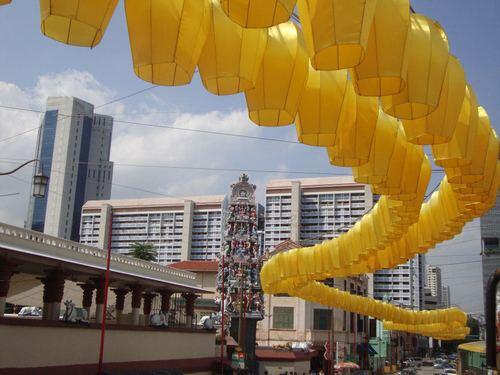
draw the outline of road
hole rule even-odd
[[[423,366],[418,369],[418,375],[432,375],[435,373],[439,372],[441,370],[436,370],[431,366]]]

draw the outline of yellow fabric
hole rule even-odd
[[[424,117],[413,120],[403,120],[403,123],[408,141],[417,144],[437,144],[446,143],[450,141],[455,131],[464,97],[466,81],[465,74],[461,65],[456,57],[450,55],[443,85],[437,109],[428,115]]]
[[[331,164],[339,166],[358,166],[366,164],[369,159],[379,111],[377,98],[362,97],[357,95],[354,90],[352,83],[348,80],[347,89],[342,104],[342,109],[337,130],[337,136],[334,145],[327,149]]]
[[[278,25],[289,20],[291,16],[297,0],[220,0],[221,6],[230,19],[243,27],[250,28],[265,28]]]
[[[11,0],[0,0],[0,6],[2,5],[6,5],[11,3]]]
[[[472,342],[460,344],[458,347],[458,350],[461,350],[485,354],[486,352],[486,346],[484,341],[479,341],[475,342]]]
[[[300,98],[306,84],[308,73],[308,61],[302,34],[295,24],[288,22],[268,29],[269,37],[255,88],[245,91],[249,117],[255,124],[265,126],[279,126],[293,124],[298,110]]]
[[[415,119],[426,116],[437,108],[444,79],[449,56],[449,48],[447,38],[444,32],[437,23],[420,14],[411,14],[411,25],[407,41],[408,57],[408,68],[405,88],[399,94],[382,97],[381,101],[383,110],[390,115],[403,119]]]
[[[143,80],[156,84],[171,86],[188,84],[191,80],[209,31],[211,10],[209,0],[125,0],[125,9],[135,74]]]
[[[48,37],[69,45],[88,47],[95,47],[101,40],[104,34],[118,2],[118,0],[88,0],[84,1],[76,0],[40,0],[41,32]]]
[[[318,70],[335,70],[353,67],[357,65],[363,60],[368,43],[368,39],[375,11],[377,0],[298,0],[298,6],[300,18],[312,66]]]
[[[208,91],[216,95],[226,95],[235,94],[253,88],[255,85],[267,42],[267,31],[263,29],[246,29],[238,25],[229,19],[222,10],[218,0],[211,0],[212,6],[212,15],[210,29],[208,36],[198,62],[199,71],[203,84]]]
[[[478,120],[478,109],[477,100],[475,94],[471,88],[467,86],[465,92],[465,96],[461,108],[457,124],[451,140],[448,143],[432,145],[432,151],[437,165],[447,168],[457,167],[470,164],[474,149],[475,137],[477,132]]]
[[[309,64],[309,70],[307,82],[301,97],[298,111],[296,119],[296,125],[297,137],[300,142],[306,144],[313,146],[333,146],[336,138],[337,128],[340,122],[341,114],[345,110],[344,99],[348,86],[348,78],[346,70],[336,71],[316,71]]]
[[[383,96],[396,94],[402,91],[406,84],[406,78],[408,66],[406,43],[410,20],[410,11],[409,0],[378,0],[366,50],[366,54],[362,62],[350,70],[356,92],[360,95],[373,96]]]

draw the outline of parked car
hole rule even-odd
[[[411,366],[416,367],[421,367],[423,363],[422,358],[418,357],[412,357],[414,358],[409,358],[408,360]]]
[[[451,368],[446,368],[445,370],[444,368],[443,374],[457,374],[457,371],[455,369]]]
[[[444,369],[445,367],[445,366],[442,362],[438,362],[434,364],[433,367],[435,369]]]
[[[434,361],[431,359],[424,359],[422,362],[422,366],[430,367],[434,365]]]

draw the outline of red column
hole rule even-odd
[[[156,294],[152,293],[144,293],[143,296],[144,301],[143,310],[143,314],[147,316],[149,316],[151,312],[152,306],[152,302],[153,300],[156,296]]]
[[[5,312],[6,297],[7,297],[10,286],[10,281],[15,269],[15,264],[4,260],[0,258],[0,316],[3,316]]]
[[[174,292],[169,290],[162,290],[161,292],[160,290],[161,300],[161,311],[165,313],[166,313],[170,310],[171,302],[171,296],[172,296]]]
[[[65,276],[64,272],[61,270],[54,270],[48,272],[46,277],[41,279],[42,283],[44,284],[43,299],[44,304],[43,319],[52,320],[59,320],[60,311],[60,307],[64,292]]]

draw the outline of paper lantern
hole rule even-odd
[[[448,143],[433,145],[432,150],[436,164],[442,167],[449,168],[462,166],[470,164],[474,149],[474,145],[478,122],[478,111],[477,100],[475,94],[470,86],[466,86],[465,95],[461,108],[458,121],[452,138]]]
[[[376,98],[363,97],[356,94],[350,80],[342,104],[342,109],[337,130],[337,135],[334,146],[327,149],[331,163],[338,166],[359,166],[367,163],[370,156],[371,148],[379,111],[378,102]]]
[[[368,38],[371,28],[377,0],[298,0],[298,6],[301,23],[313,68],[320,70],[336,70],[356,66],[363,60],[368,43]]]
[[[308,61],[301,32],[291,21],[268,29],[269,37],[261,67],[255,88],[245,92],[250,119],[257,125],[268,126],[277,126],[288,125],[294,122],[298,109],[301,95],[306,83],[308,72]]]
[[[293,12],[297,0],[220,0],[221,7],[230,19],[243,27],[250,28],[266,28],[280,24],[289,20]]]
[[[444,79],[449,56],[449,48],[447,38],[444,32],[437,23],[420,14],[411,14],[411,25],[406,46],[408,55],[408,68],[405,88],[399,94],[382,97],[382,108],[387,113],[400,119],[414,119],[426,116],[437,108]]]
[[[401,126],[395,118],[388,116],[379,111],[378,119],[372,143],[370,156],[367,163],[358,167],[353,168],[354,180],[360,183],[375,184],[382,184],[386,181],[388,172],[392,162],[401,164],[404,160],[406,141],[404,137],[404,133]]]
[[[301,98],[296,120],[296,128],[298,140],[302,143],[314,146],[333,146],[336,137],[337,129],[343,108],[344,99],[349,84],[346,70],[336,71],[316,71],[309,65],[309,72],[306,85]]]
[[[154,84],[171,86],[188,84],[191,80],[210,28],[210,4],[208,0],[125,0],[125,9],[135,74],[140,78]]]
[[[11,3],[11,0],[0,0],[0,6],[2,5],[6,5]]]
[[[489,119],[487,114],[483,107],[478,107],[478,124],[474,148],[470,164],[462,167],[446,169],[446,172],[449,182],[461,184],[473,183],[482,180],[484,177],[484,170],[486,165],[486,161],[488,157],[494,158],[498,153],[499,146],[498,141],[491,128]]]
[[[466,81],[465,74],[461,65],[456,57],[450,55],[443,85],[437,109],[428,115],[424,117],[413,120],[402,120],[408,140],[408,141],[417,144],[428,144],[428,145],[445,143],[450,141],[454,133],[464,98]]]
[[[212,14],[210,30],[198,63],[199,71],[203,84],[208,91],[217,95],[226,95],[235,94],[253,88],[256,82],[267,41],[267,31],[263,29],[245,29],[230,20],[223,11],[217,0],[211,0],[212,6]]]
[[[62,43],[76,46],[91,47],[95,47],[101,40],[104,34],[118,2],[118,0],[88,0],[84,1],[76,0],[40,0],[41,31],[46,36]]]
[[[396,94],[402,91],[405,85],[408,65],[406,43],[410,22],[410,9],[409,0],[380,0],[377,4],[365,56],[362,62],[350,70],[355,90],[359,95],[374,96],[383,96]]]

